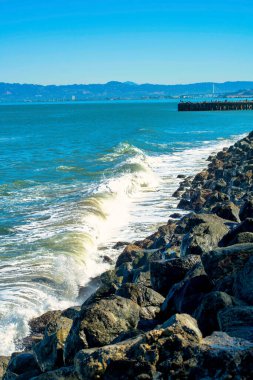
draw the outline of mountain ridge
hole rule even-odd
[[[253,90],[253,81],[229,81],[221,83],[217,82],[200,82],[188,84],[157,84],[147,83],[139,84],[128,81],[124,82],[114,81],[110,81],[106,83],[77,84],[59,85],[49,84],[51,85],[10,83],[0,82],[0,102],[19,101],[58,101],[81,100],[95,100],[118,99],[132,99],[155,98],[177,97],[184,96],[194,96],[192,95],[203,96],[212,94],[219,95],[224,95],[237,92]]]

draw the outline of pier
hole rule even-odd
[[[194,102],[182,102],[178,103],[178,111],[224,111],[249,110],[253,110],[253,100],[249,101],[245,100],[246,101],[226,101]]]

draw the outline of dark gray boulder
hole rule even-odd
[[[243,204],[240,209],[240,213],[239,214],[240,218],[242,221],[246,219],[247,218],[253,218],[253,199],[251,198],[247,200],[246,200]]]
[[[202,263],[198,261],[193,268],[189,270],[183,280],[173,286],[170,290],[164,302],[161,307],[161,313],[163,318],[167,318],[172,315],[176,313],[186,313],[192,315],[201,302],[205,294],[211,291],[212,285],[205,272]]]
[[[194,313],[194,317],[195,317],[198,323],[199,327],[202,332],[203,336],[211,335],[211,333],[220,329],[217,316],[218,312],[226,307],[231,306],[234,304],[232,297],[225,293],[217,291],[214,291],[209,293],[204,296],[201,303]]]
[[[37,374],[41,373],[38,365],[33,354],[31,353],[22,353],[18,354],[13,354],[8,364],[7,371],[11,372],[17,375],[20,375],[26,373],[24,372],[29,372],[36,371]]]
[[[181,281],[189,270],[198,262],[200,262],[200,256],[191,255],[190,256],[181,258],[177,258],[166,260],[155,261],[150,264],[150,268],[151,284],[153,289],[160,293],[164,296],[166,296],[171,287],[176,283]]]
[[[252,258],[244,271],[244,267],[253,254],[253,244],[238,244],[223,248],[218,248],[203,255],[202,260],[206,273],[213,282],[215,286],[215,290],[219,290],[235,296],[247,302],[251,299],[250,291],[252,288],[252,280],[247,285],[247,279],[250,278]],[[243,273],[247,274],[244,282]],[[245,285],[245,290],[240,289]]]
[[[236,306],[234,307],[229,307],[225,308],[218,312],[218,321],[220,330],[225,332],[229,335],[235,337],[241,338],[253,342],[253,306]]]
[[[232,202],[226,202],[224,203],[219,203],[215,205],[212,209],[212,213],[213,213],[224,219],[229,220],[236,222],[240,222],[239,213],[240,210],[238,206],[237,206]]]
[[[71,363],[76,353],[83,348],[90,347],[99,347],[110,343],[122,333],[136,328],[139,321],[140,308],[136,303],[129,299],[114,295],[98,301],[89,305],[84,305],[80,314],[80,317],[75,319],[64,348],[64,352],[65,362]]]
[[[32,377],[31,380],[79,380],[78,376],[77,375],[73,366],[71,367],[63,367],[56,370],[47,372],[35,377]]]
[[[164,297],[159,293],[150,288],[149,288],[141,284],[125,283],[116,293],[116,295],[129,299],[136,303],[141,307],[140,312],[140,318],[147,319],[151,319],[155,318],[157,313],[160,311],[160,307],[164,300]]]

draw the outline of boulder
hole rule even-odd
[[[201,302],[205,294],[211,291],[212,286],[204,270],[202,263],[198,261],[193,268],[189,270],[183,280],[173,286],[170,290],[164,302],[161,307],[161,313],[165,319],[171,315],[177,313],[186,313],[192,315],[195,310]]]
[[[63,365],[62,353],[62,349],[58,349],[58,339],[56,333],[49,335],[46,332],[42,341],[33,346],[33,353],[39,367],[42,372],[47,372],[55,369]]]
[[[253,218],[253,198],[246,200],[243,204],[240,209],[239,216],[242,221],[248,218]]]
[[[4,366],[3,371],[4,369],[3,378],[5,380],[12,380],[16,379],[21,380],[28,380],[35,376],[39,375],[41,372],[37,364],[33,355],[29,352],[25,352],[21,353],[13,353],[6,369],[6,363],[5,361]]]
[[[139,321],[140,308],[136,303],[129,299],[128,299],[114,295],[98,301],[88,306],[84,304],[79,318],[76,318],[66,342],[64,352],[65,362],[70,363],[73,359],[75,354],[83,348],[94,347],[99,347],[110,343],[122,333],[136,328]]]
[[[253,342],[253,306],[236,306],[234,307],[227,307],[218,312],[218,319],[220,330],[226,332],[229,336],[245,339],[249,341]]]
[[[63,367],[58,369],[54,371],[50,371],[39,375],[40,376],[32,377],[31,380],[79,380],[79,379],[75,371],[73,366],[71,367]]]
[[[228,202],[224,203],[219,203],[215,205],[212,209],[212,213],[213,213],[224,219],[229,220],[236,222],[240,222],[239,213],[239,207],[238,207],[232,202]]]
[[[137,284],[125,283],[116,293],[116,295],[129,299],[136,303],[141,307],[140,314],[140,318],[147,319],[151,319],[155,318],[157,313],[160,311],[160,307],[164,300],[163,296],[157,292],[141,284]]]
[[[220,329],[219,326],[217,315],[219,311],[229,306],[233,306],[233,301],[232,297],[225,293],[217,291],[214,291],[209,293],[204,296],[201,303],[194,313],[194,317],[195,317],[198,323],[199,327],[202,332],[203,336],[210,335],[213,331],[217,331]]]
[[[166,355],[167,349],[165,345],[177,347],[179,340],[193,346],[200,343],[202,336],[195,320],[191,317],[185,314],[181,314],[172,317],[157,329],[129,340],[120,343],[99,348],[80,350],[75,357],[75,368],[80,380],[84,380],[100,378],[109,379],[152,379],[156,378],[158,374],[156,367],[160,358],[159,351],[162,356]]]
[[[7,369],[8,364],[10,360],[10,357],[2,356],[0,356],[0,379],[2,379]]]
[[[203,255],[202,260],[206,273],[213,282],[215,286],[215,290],[223,291],[231,295],[234,295],[239,298],[245,299],[246,302],[251,299],[250,290],[252,285],[252,281],[248,284],[245,283],[245,291],[241,289],[242,284],[244,284],[242,273],[246,273],[246,279],[250,278],[250,274],[248,270],[250,271],[251,264],[246,267],[245,271],[243,269],[248,260],[253,256],[253,244],[238,244],[223,248],[218,248]]]
[[[116,267],[118,267],[122,264],[128,262],[132,263],[134,259],[139,258],[143,256],[143,250],[140,246],[132,244],[128,244],[123,251],[119,256],[116,262]]]
[[[194,215],[190,217],[186,225],[185,231],[186,233],[182,240],[181,249],[181,255],[183,256],[191,254],[200,255],[204,253],[209,251],[218,245],[218,244],[223,237],[227,233],[229,229],[224,223],[225,221],[216,215],[202,214],[198,215]]]
[[[240,271],[239,271],[235,277],[234,285],[233,287],[234,295],[239,298],[251,305],[253,305],[253,255],[251,255],[251,256]]]
[[[181,258],[177,258],[166,260],[155,261],[150,264],[150,270],[151,282],[152,288],[156,291],[160,293],[164,296],[166,296],[171,287],[176,283],[181,281],[184,277],[188,271],[190,269],[198,262],[200,262],[200,257],[192,255],[187,257]]]
[[[109,363],[113,361],[123,360],[127,358],[126,352],[133,346],[140,343],[142,340],[142,336],[133,339],[131,339],[118,344],[115,344],[110,346],[106,346],[99,348],[89,349],[85,349],[78,352],[75,358],[74,364],[76,372],[80,380],[96,379],[103,378],[105,372]]]
[[[253,233],[253,219],[245,219],[244,221],[237,225],[233,228],[225,235],[224,236],[219,243],[219,246],[223,247],[231,245],[235,240],[238,234],[239,234],[247,232]]]

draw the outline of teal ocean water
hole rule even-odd
[[[7,354],[15,350],[20,339],[29,333],[27,320],[49,309],[65,308],[78,302],[79,289],[87,284],[89,280],[111,266],[105,262],[105,256],[115,259],[120,252],[112,247],[118,241],[130,241],[141,238],[152,232],[160,223],[164,223],[175,210],[177,202],[172,196],[179,183],[178,174],[192,175],[206,165],[206,156],[230,144],[252,129],[253,112],[221,112],[177,113],[177,102],[135,102],[0,105],[0,274],[0,355]]]

